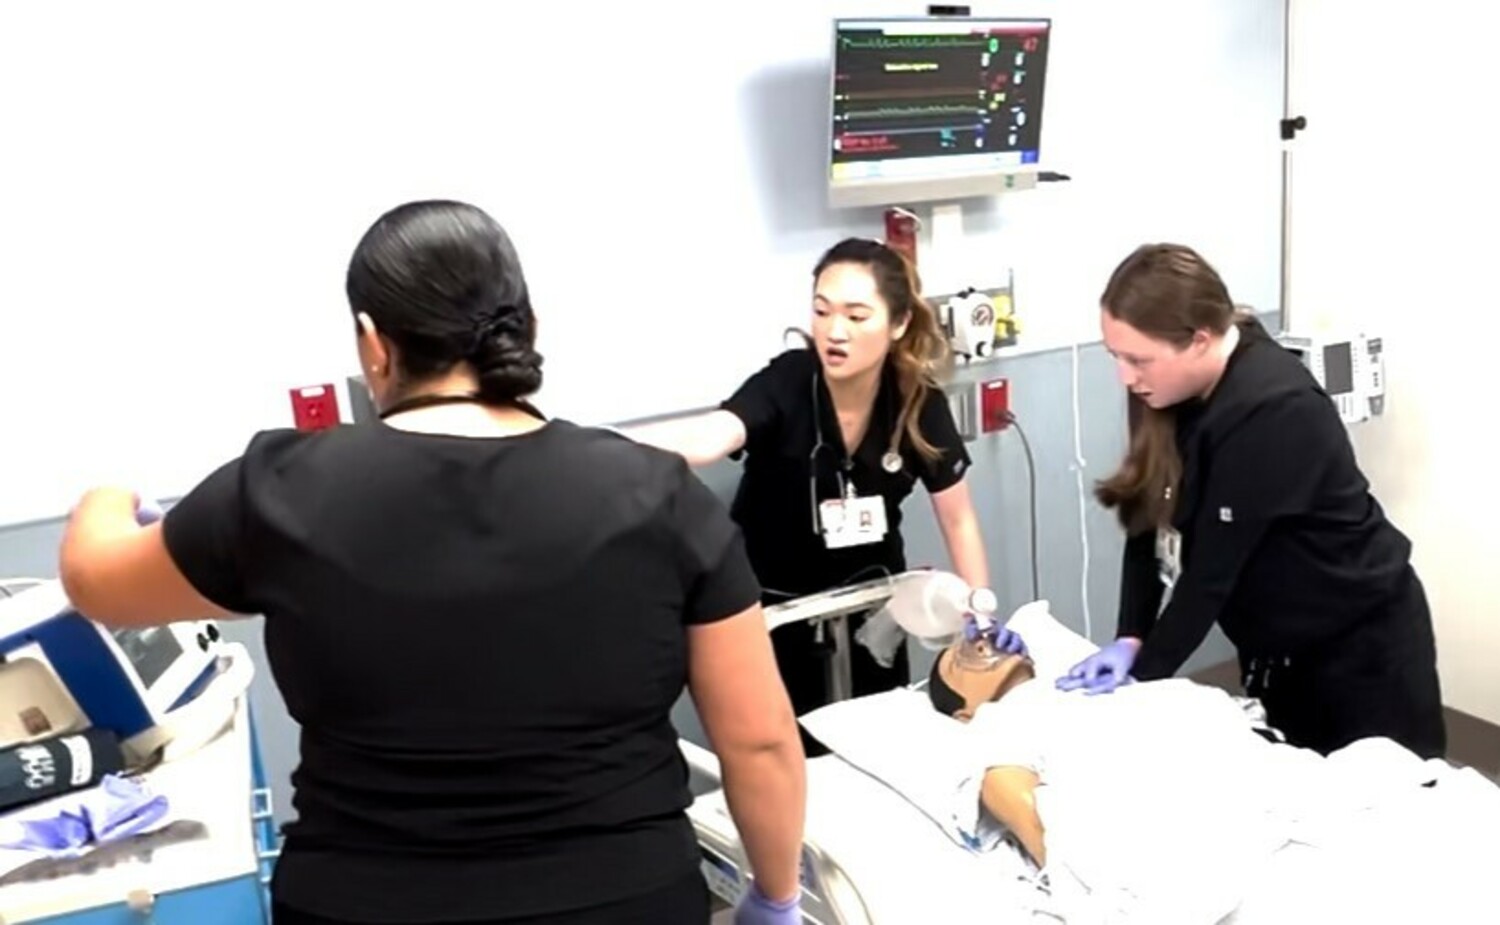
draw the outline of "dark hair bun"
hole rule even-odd
[[[543,356],[534,349],[534,325],[529,307],[524,305],[502,314],[486,336],[481,337],[470,361],[479,375],[479,396],[487,402],[500,403],[511,402],[535,393],[541,388]]]

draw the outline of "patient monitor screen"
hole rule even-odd
[[[171,631],[165,628],[117,629],[111,633],[138,675],[143,686],[149,689],[183,653],[183,649]]]
[[[1339,395],[1352,392],[1354,388],[1353,359],[1353,344],[1348,342],[1327,345],[1323,350],[1324,383],[1325,391],[1331,395]]]
[[[897,20],[839,20],[835,26],[832,153],[832,180],[915,179],[956,174],[982,174],[1038,162],[1043,88],[1050,22],[1046,20],[937,19]]]

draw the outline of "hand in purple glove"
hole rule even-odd
[[[1066,691],[1082,689],[1089,694],[1110,693],[1120,685],[1132,682],[1129,673],[1141,646],[1141,641],[1133,637],[1124,637],[1115,641],[1076,665],[1065,675],[1057,680],[1056,688]]]
[[[1020,635],[997,624],[992,624],[987,628],[981,629],[972,614],[965,617],[964,636],[967,641],[974,642],[982,637],[995,653],[1026,656],[1029,654],[1024,641]]]
[[[96,513],[98,505],[102,503],[112,517],[118,509],[119,502],[124,501],[129,504],[133,512],[136,523],[143,527],[162,519],[165,513],[157,502],[144,496],[139,492],[124,488],[114,487],[102,487],[89,490],[73,507],[68,514],[70,520],[79,515],[80,511],[88,511],[92,515]]]
[[[136,520],[139,526],[146,526],[162,519],[164,515],[163,510],[157,502],[138,494],[138,500],[136,512]]]
[[[802,925],[803,921],[800,906],[800,892],[792,898],[783,902],[778,902],[768,899],[760,890],[758,885],[753,884],[743,896],[734,913],[733,925]]]

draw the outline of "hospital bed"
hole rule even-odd
[[[986,853],[967,849],[935,820],[930,794],[916,793],[886,772],[879,750],[900,751],[907,718],[865,715],[858,730],[818,727],[816,712],[803,721],[835,753],[808,760],[807,810],[801,872],[804,920],[815,925],[907,925],[1065,921],[1049,895],[1047,879],[1018,850],[1007,845]],[[1491,833],[1500,829],[1500,789],[1474,772],[1429,761],[1447,796],[1438,820],[1429,804],[1349,820],[1350,830],[1323,848],[1293,843],[1276,852],[1236,911],[1220,921],[1225,925],[1260,925],[1332,921],[1447,921],[1448,914],[1479,921],[1496,912],[1487,888],[1500,864],[1500,847]],[[689,811],[703,855],[702,869],[713,893],[732,905],[746,886],[746,867],[721,788],[718,762],[712,754],[689,741],[680,743],[691,772],[695,800]],[[826,621],[836,645],[848,646],[847,616],[880,605],[882,580],[766,609],[773,627],[794,620]],[[1010,621],[1034,650],[1046,649],[1049,665],[1037,664],[1042,677],[1095,648],[1051,618],[1041,601],[1024,620],[1020,612]],[[903,691],[878,696],[891,708],[925,706],[925,694]],[[1255,718],[1259,704],[1241,698],[1240,702]]]
[[[885,923],[983,921],[993,919],[996,898],[1009,886],[1018,905],[1034,890],[1034,872],[1019,853],[1003,851],[980,854],[959,849],[928,817],[887,784],[834,753],[807,761],[807,812],[802,863],[803,914],[811,925],[881,925]],[[688,809],[703,853],[702,870],[713,894],[733,904],[746,885],[743,873],[746,867],[721,788],[719,764],[713,753],[685,739],[679,743],[691,772],[695,803]],[[894,583],[888,578],[881,578],[766,607],[769,629],[797,622],[810,622],[828,637],[832,650],[828,682],[830,702],[842,702],[850,697],[850,617],[878,609],[889,598]],[[976,882],[986,886],[976,894]]]
[[[871,925],[995,921],[997,900],[1011,884],[1010,908],[1025,908],[1033,877],[1020,854],[1004,851],[977,854],[959,849],[931,821],[883,783],[830,754],[808,761],[807,815],[802,864],[803,911],[806,922],[816,925]],[[744,887],[743,860],[721,789],[711,789],[697,798],[689,810],[703,854],[703,872],[712,892],[731,905]],[[712,755],[686,741],[683,745],[698,786],[717,781],[717,763]]]

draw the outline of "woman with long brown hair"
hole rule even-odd
[[[834,245],[817,263],[813,272],[811,335],[808,349],[787,350],[746,381],[716,412],[626,430],[634,439],[679,451],[696,466],[745,453],[744,473],[731,512],[744,532],[751,560],[769,600],[783,600],[906,569],[900,526],[901,504],[920,479],[929,494],[956,573],[976,589],[988,589],[988,569],[981,534],[964,477],[970,461],[939,381],[951,360],[951,348],[931,305],[923,298],[915,268],[898,252],[877,240],[851,238]],[[781,673],[799,715],[826,703],[825,652],[810,626],[798,623],[772,632]],[[882,666],[861,646],[851,655],[854,693],[875,693],[909,682],[909,669],[903,649],[891,667]]]
[[[1060,687],[1106,692],[1129,678],[1154,680],[1176,673],[1217,621],[1237,649],[1248,693],[1263,700],[1269,723],[1294,744],[1328,752],[1370,735],[1391,737],[1424,757],[1442,756],[1445,745],[1432,623],[1422,586],[1410,563],[1411,543],[1386,517],[1362,474],[1335,406],[1298,359],[1275,342],[1255,319],[1237,313],[1222,279],[1200,255],[1182,245],[1158,244],[1139,247],[1115,270],[1101,298],[1103,338],[1130,393],[1131,433],[1128,454],[1117,472],[1097,486],[1099,501],[1116,510],[1127,535],[1117,640],[1058,681]]]

